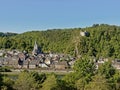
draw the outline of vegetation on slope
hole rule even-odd
[[[8,32],[6,33],[0,32],[0,37],[8,37],[13,36],[18,34],[16,33],[12,33]]]
[[[77,49],[78,52],[77,55],[81,55],[83,56],[85,55],[97,57],[104,57],[108,58],[109,57],[116,58],[120,58],[120,27],[118,26],[103,24],[95,24],[91,27],[82,28],[66,29],[58,29],[43,31],[35,31],[27,32],[13,36],[9,37],[0,37],[0,48],[11,49],[28,50],[29,52],[32,51],[34,44],[35,41],[37,41],[38,45],[42,50],[44,52],[48,52],[50,51],[60,53],[70,54],[75,56],[76,55],[75,50]],[[88,36],[80,36],[80,33],[81,31],[85,31],[89,32],[90,35]]]

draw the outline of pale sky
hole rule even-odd
[[[22,33],[27,31],[38,30],[56,29],[61,28],[73,28],[90,26],[94,24],[99,24],[103,23],[108,24],[120,25],[120,0],[0,0],[0,32],[11,32]]]

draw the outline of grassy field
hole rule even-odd
[[[67,74],[71,72],[71,71],[57,70],[53,71],[55,70],[27,70],[31,72],[34,71],[39,73],[39,74],[43,73],[47,74],[54,73],[56,74],[58,78],[62,78],[63,77]],[[23,71],[25,70],[12,70],[12,72],[1,72],[2,75],[3,73],[3,75],[8,77],[14,80],[16,80],[17,79],[19,74]]]
[[[31,71],[29,72],[34,71],[40,73],[46,73],[47,74],[54,73],[58,75],[66,75],[68,73],[73,72],[69,70],[70,71],[66,70],[36,70],[30,69],[26,71]],[[23,71],[27,69],[17,69],[15,70],[11,70],[11,72],[1,72],[1,74],[12,75],[16,75],[21,74],[19,73]]]

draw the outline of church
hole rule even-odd
[[[41,51],[38,46],[35,40],[34,49],[33,47],[32,55],[37,56],[40,52],[41,54]]]

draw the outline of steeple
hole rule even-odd
[[[34,49],[37,50],[38,50],[38,46],[35,40]]]
[[[34,48],[32,52],[33,55],[37,55],[39,53],[38,46],[35,40]]]

